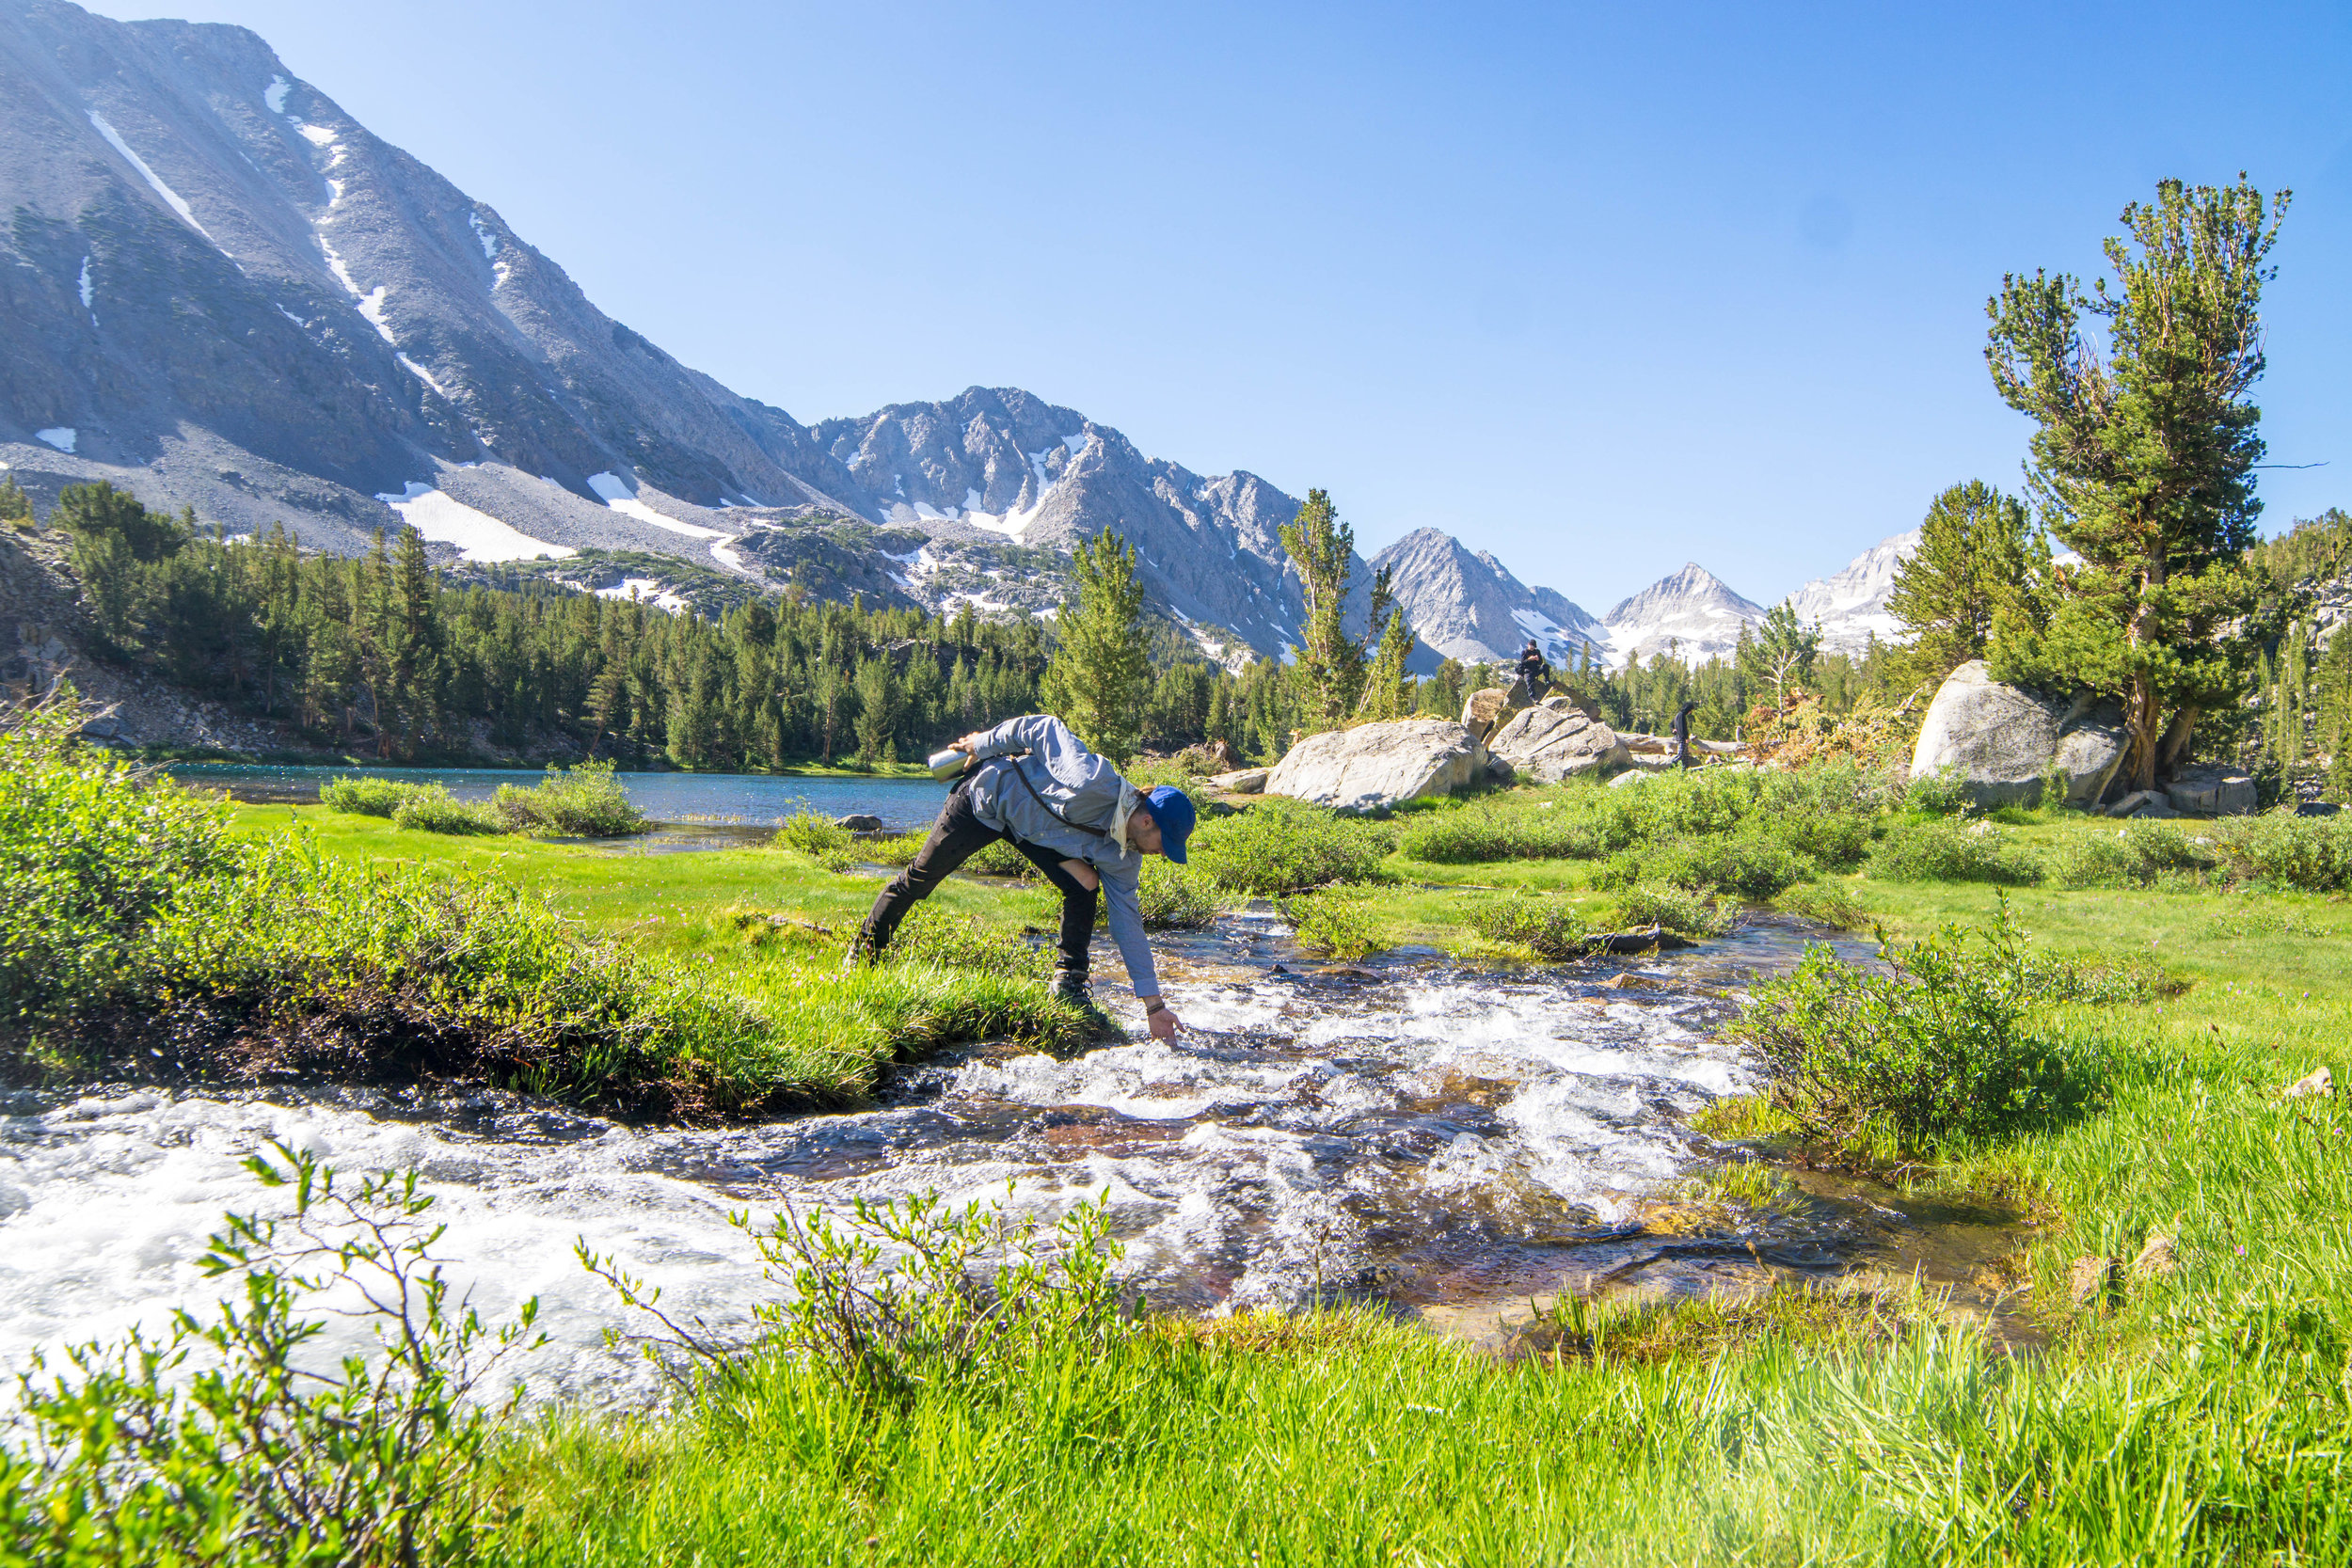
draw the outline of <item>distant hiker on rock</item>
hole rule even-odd
[[[1549,664],[1534,639],[1530,639],[1515,667],[1519,680],[1527,689],[1531,703],[1543,700],[1549,682],[1550,672]]]
[[[870,961],[884,952],[904,915],[973,854],[991,842],[1008,841],[1036,866],[1063,896],[1053,990],[1062,999],[1089,1006],[1087,987],[1099,887],[1108,894],[1108,925],[1153,1037],[1172,1040],[1180,1022],[1162,999],[1136,891],[1143,856],[1158,853],[1182,865],[1197,814],[1185,793],[1167,784],[1138,793],[1107,760],[1093,754],[1058,718],[1029,714],[951,743],[970,758],[915,860],[881,892],[851,946],[848,962]]]
[[[1691,749],[1689,732],[1691,716],[1698,705],[1695,701],[1686,700],[1681,704],[1672,722],[1671,733],[1676,748],[1676,766],[1686,769],[1696,765],[1696,760]]]

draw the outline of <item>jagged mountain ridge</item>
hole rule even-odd
[[[174,22],[113,23],[58,0],[0,0],[0,198],[11,218],[0,245],[0,458],[45,506],[64,483],[109,478],[157,507],[187,506],[238,532],[285,522],[306,545],[350,554],[380,529],[412,523],[445,554],[487,562],[597,549],[667,556],[757,582],[927,606],[1046,613],[1061,595],[1069,546],[1108,526],[1136,545],[1150,603],[1229,664],[1295,642],[1304,599],[1277,535],[1298,501],[1248,471],[1206,477],[1144,453],[1118,431],[1016,388],[983,389],[806,426],[692,370],[596,309],[569,277],[482,203],[359,125],[244,28]],[[1415,629],[1466,657],[1508,658],[1530,633],[1564,661],[1589,638],[1617,659],[1650,649],[1674,618],[1654,588],[1650,621],[1601,619],[1432,529],[1389,547]],[[1696,612],[1677,649],[1702,658],[1737,631],[1724,615]],[[1761,613],[1724,588],[1731,619]]]
[[[1606,627],[1579,606],[1549,588],[1527,588],[1489,552],[1474,552],[1440,530],[1424,527],[1386,546],[1371,560],[1372,569],[1392,572],[1392,591],[1417,636],[1438,653],[1465,662],[1509,663],[1517,659],[1526,639],[1533,636],[1554,663],[1573,662],[1589,641],[1597,651],[1608,645]]]
[[[403,521],[469,560],[541,558],[596,548],[668,554],[774,584],[820,535],[835,563],[934,607],[971,599],[1022,610],[1059,597],[1051,564],[1010,546],[1058,551],[1107,526],[1137,544],[1151,602],[1229,658],[1279,652],[1294,640],[1304,601],[1275,534],[1298,502],[1247,472],[1205,478],[1140,452],[1118,432],[1016,390],[983,390],[810,428],[687,367],[595,308],[558,265],[516,235],[495,211],[367,131],[244,28],[174,22],[114,23],[59,0],[0,0],[0,195],[11,214],[0,287],[0,458],[44,502],[64,483],[109,478],[158,507],[188,506],[239,532],[283,521],[306,545],[349,554]],[[911,552],[859,526],[911,525],[920,547]]]
[[[909,590],[952,604],[960,595],[936,584],[941,563],[1010,543],[1026,550],[1065,551],[1104,528],[1113,528],[1137,550],[1139,569],[1158,603],[1214,657],[1232,657],[1241,647],[1276,656],[1297,641],[1304,607],[1302,584],[1280,544],[1278,530],[1295,516],[1301,502],[1246,470],[1205,478],[1166,460],[1148,457],[1120,432],[1016,388],[974,388],[945,402],[897,404],[865,417],[822,420],[812,432],[822,451],[850,473],[861,509],[881,522],[923,532],[931,542],[907,570]],[[1349,606],[1359,626],[1366,610],[1370,568],[1357,556]],[[1416,669],[1435,668],[1436,656],[1417,649]],[[1013,589],[1008,576],[980,603]]]

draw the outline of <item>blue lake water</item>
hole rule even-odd
[[[945,800],[947,785],[930,779],[645,772],[616,773],[633,803],[660,823],[770,828],[796,813],[816,812],[831,817],[862,813],[878,816],[892,831],[928,826]],[[459,799],[487,800],[501,784],[534,784],[545,775],[532,770],[485,768],[416,768],[190,764],[172,767],[173,775],[188,785],[224,790],[234,799],[248,803],[315,803],[323,781],[347,775],[385,777],[418,784],[439,783]]]

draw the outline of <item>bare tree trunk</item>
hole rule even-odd
[[[2160,714],[2153,692],[2144,676],[2133,676],[2127,682],[2124,705],[2129,737],[2123,768],[2130,791],[2153,790],[2161,736]]]
[[[2171,777],[2180,760],[2185,752],[2201,712],[2197,708],[2185,706],[2176,713],[2167,729],[2158,750],[2157,768],[2162,776]]]

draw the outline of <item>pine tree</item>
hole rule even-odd
[[[0,522],[30,524],[33,519],[33,508],[29,498],[18,483],[13,473],[0,475]]]
[[[896,761],[895,736],[905,704],[904,693],[889,653],[883,653],[862,662],[855,682],[859,709],[855,724],[860,758],[868,765]]]
[[[2259,305],[2287,192],[2268,203],[2244,178],[2227,190],[2162,182],[2153,204],[2133,203],[2122,215],[2130,238],[2109,238],[2105,248],[2118,283],[2088,293],[2069,275],[2009,276],[1992,302],[1988,363],[2004,402],[2035,420],[2029,483],[2050,532],[2083,560],[2050,574],[2047,630],[1999,624],[1993,641],[1996,675],[2107,692],[2122,700],[2130,736],[2120,778],[2123,788],[2147,789],[2185,748],[2200,715],[2247,692],[2250,648],[2245,621],[2262,599],[2262,575],[2244,559],[2255,537],[2254,467],[2265,452],[2249,391],[2265,367]],[[2086,315],[2106,327],[2104,360],[2083,339]]]
[[[1149,676],[1146,641],[1141,624],[1142,586],[1135,572],[1136,553],[1113,531],[1105,530],[1073,552],[1071,595],[1064,600],[1057,624],[1059,641],[1045,673],[1041,697],[1091,750],[1123,767],[1140,745]]]
[[[1415,640],[1400,609],[1390,608],[1386,627],[1368,667],[1359,710],[1370,720],[1391,720],[1405,717],[1414,706],[1414,684],[1405,666]],[[1375,582],[1375,601],[1386,596],[1388,572],[1384,568]]]
[[[1758,695],[1768,683],[1774,692],[1774,712],[1785,711],[1790,688],[1801,689],[1811,682],[1821,634],[1819,625],[1800,623],[1789,601],[1784,601],[1769,610],[1751,637],[1744,627],[1734,659],[1747,689]],[[1679,706],[1678,693],[1674,705]]]
[[[1344,622],[1345,600],[1355,555],[1352,527],[1338,519],[1327,492],[1311,488],[1295,521],[1280,526],[1279,538],[1301,576],[1306,604],[1305,625],[1296,649],[1297,668],[1307,687],[1307,717],[1316,729],[1337,728],[1355,708],[1364,682],[1366,660],[1364,645],[1348,635]]]
[[[1936,686],[1959,665],[1984,657],[1998,611],[2021,607],[2036,566],[2047,558],[2046,545],[2037,548],[2025,503],[1976,480],[1948,487],[1932,500],[1922,524],[1917,550],[1899,565],[1888,598],[1887,610],[1913,635],[1906,659],[1906,675],[1915,682]]]

